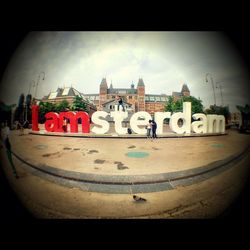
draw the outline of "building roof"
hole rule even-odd
[[[189,88],[188,88],[187,84],[183,84],[181,92],[183,93],[184,92],[190,92]]]
[[[102,104],[102,106],[104,106],[111,103],[117,103],[117,101],[113,99],[114,100],[111,100]],[[124,101],[122,102],[130,107],[133,105]]]
[[[172,92],[172,96],[181,97],[182,95],[182,93],[180,92]]]
[[[107,89],[108,87],[107,83],[106,78],[103,78],[100,85],[103,86],[105,86]]]
[[[168,100],[168,96],[164,94],[165,95],[158,95],[150,94],[146,94],[145,97],[145,102],[166,102]]]
[[[136,94],[137,92],[137,90],[132,88],[109,88],[107,91],[108,94]]]
[[[138,85],[136,86],[145,86],[142,78],[139,78]]]
[[[99,101],[99,94],[84,94],[85,98],[89,100],[90,101]]]

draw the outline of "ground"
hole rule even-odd
[[[250,157],[248,151],[250,137],[233,130],[228,130],[227,135],[203,137],[179,138],[161,138],[154,140],[143,138],[80,138],[45,136],[29,134],[30,131],[26,130],[24,135],[20,136],[18,131],[13,131],[10,136],[13,153],[13,161],[20,176],[17,180],[13,175],[4,148],[1,148],[1,156],[3,160],[7,176],[13,188],[27,208],[38,217],[47,218],[208,218],[218,216],[235,199],[243,187],[248,173]],[[146,199],[146,202],[137,202],[132,199],[134,194]],[[203,174],[201,179],[199,174],[203,171],[210,171]],[[186,178],[190,173],[197,176]],[[220,171],[211,171],[216,166]]]

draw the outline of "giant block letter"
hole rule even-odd
[[[39,106],[37,105],[33,105],[32,108],[32,130],[35,131],[39,131],[38,122]]]
[[[207,115],[208,125],[208,133],[224,133],[225,131],[225,117],[222,115]]]
[[[183,112],[178,112],[172,115],[171,119],[170,120],[170,128],[175,132],[179,134],[188,133],[190,133],[191,127],[191,102],[184,102],[183,105]],[[183,124],[180,128],[178,125],[178,122],[181,118],[183,120]]]
[[[108,115],[108,113],[104,111],[95,111],[97,112],[93,113],[91,118],[93,123],[95,123],[97,125],[102,126],[100,127],[95,126],[92,128],[92,132],[96,133],[97,134],[103,134],[108,132],[109,130],[109,122],[105,120],[99,118],[101,117],[106,118]]]
[[[171,118],[171,112],[156,112],[155,115],[155,121],[157,124],[157,134],[163,134],[163,127],[164,119],[169,118]]]
[[[207,119],[206,115],[201,113],[197,113],[197,114],[192,115],[193,119],[197,120],[200,119],[200,121],[194,121],[192,124],[192,131],[196,133],[207,133]]]
[[[113,111],[115,112],[111,112],[111,116],[114,120],[115,124],[115,130],[117,134],[126,134],[127,132],[127,128],[122,127],[122,121],[126,118],[128,117],[128,112],[118,111]]]
[[[45,127],[46,131],[51,132],[57,132],[58,126],[59,115],[58,114],[53,112],[48,112],[50,113],[46,113],[45,118],[46,118]]]
[[[78,119],[81,119],[82,128],[82,132],[85,133],[89,133],[90,131],[90,119],[88,113],[82,111],[78,111],[80,112],[77,112],[75,116],[76,118],[77,123],[78,123]],[[77,133],[78,131],[78,124],[77,126]]]
[[[141,111],[134,114],[133,114],[130,120],[130,126],[133,131],[138,134],[142,134],[140,135],[146,134],[146,130],[145,127],[148,123],[148,121],[152,119],[151,115],[148,113],[144,111]],[[145,119],[142,120],[139,120],[140,117]],[[144,126],[143,128],[139,128],[138,126]]]

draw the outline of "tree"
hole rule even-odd
[[[7,121],[8,126],[10,127],[11,125],[11,117],[12,107],[13,109],[16,105],[17,104],[8,105],[7,106],[4,102],[0,101],[0,126]]]
[[[249,134],[250,128],[250,107],[247,103],[245,106],[245,107],[237,105],[236,107],[241,113],[241,120],[242,118],[241,123],[240,132],[248,132]]]
[[[86,102],[84,101],[82,97],[78,96],[75,96],[73,102],[73,104],[71,110],[74,111],[84,111],[88,113],[89,113],[89,109]]]
[[[56,112],[56,105],[48,102],[40,102],[39,105],[39,123],[44,123],[45,121],[45,114],[49,112]]]
[[[15,121],[19,121],[21,123],[25,122],[24,121],[24,102],[25,98],[24,94],[21,94],[19,98],[18,105],[15,111],[14,121],[15,119]]]
[[[208,114],[212,114],[223,115],[225,117],[226,123],[227,124],[228,124],[228,120],[230,117],[229,107],[227,106],[223,106],[211,105],[210,108],[205,110],[205,113]]]
[[[165,111],[174,112],[181,112],[183,109],[183,102],[191,102],[192,108],[192,114],[197,113],[204,113],[203,109],[202,100],[196,98],[192,96],[184,96],[180,99],[176,101],[173,100],[175,99],[171,96],[167,98],[169,99],[168,100],[165,107]]]
[[[67,100],[63,100],[58,104],[56,105],[55,110],[57,112],[61,112],[69,110],[69,102]]]

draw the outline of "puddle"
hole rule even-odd
[[[91,150],[87,153],[90,154],[95,153],[99,153],[99,151],[95,150]]]
[[[71,150],[73,148],[65,147],[64,146],[63,150]]]
[[[116,162],[118,161],[114,162],[114,164],[117,164],[117,169],[119,170],[130,169],[121,162]]]
[[[150,155],[148,154],[150,153],[144,152],[129,152],[125,155],[132,158],[144,158]]]
[[[152,147],[152,149],[156,150],[160,150],[160,148]]]
[[[54,152],[56,153],[51,153],[43,154],[42,157],[48,157],[52,156],[57,155],[61,152]]]
[[[106,161],[104,160],[96,159],[94,162],[96,164],[102,164]]]
[[[40,145],[35,145],[34,148],[39,149],[44,149],[48,148],[48,146],[43,144],[38,144]]]

